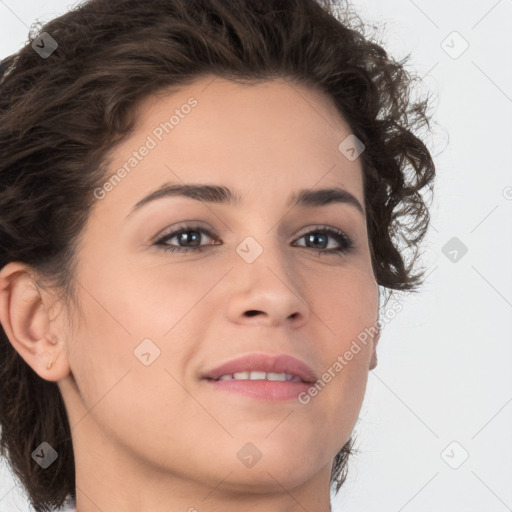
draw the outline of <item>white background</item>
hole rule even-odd
[[[421,293],[400,297],[403,310],[385,326],[379,345],[379,364],[369,375],[367,392],[356,427],[358,455],[351,457],[348,480],[334,501],[334,512],[483,512],[512,512],[512,157],[512,0],[473,0],[465,3],[453,0],[353,0],[353,4],[364,20],[387,25],[378,33],[389,53],[398,59],[411,52],[409,69],[424,78],[423,87],[435,95],[436,121],[441,126],[429,146],[435,157],[438,175],[432,212],[432,227],[424,249],[423,263],[431,269]],[[26,42],[29,26],[37,19],[45,21],[63,13],[74,4],[68,1],[0,0],[0,60],[15,51]],[[5,467],[0,473],[0,512],[30,511],[28,502]],[[454,236],[469,249],[454,263],[443,252],[443,247]],[[458,58],[450,57],[461,51],[463,40],[451,33],[456,30],[470,45]],[[457,469],[450,467],[458,464],[467,453],[468,459]]]

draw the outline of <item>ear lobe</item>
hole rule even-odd
[[[377,365],[378,362],[377,357],[376,348],[381,335],[380,326],[378,326],[378,330],[376,334],[374,335],[373,340],[372,354],[370,363],[369,370],[373,370]]]
[[[12,346],[31,368],[42,378],[46,380],[59,380],[64,377],[63,371],[69,373],[66,358],[61,358],[56,361],[62,349],[57,336],[51,331],[50,318],[47,309],[48,305],[44,303],[43,298],[37,285],[30,267],[24,264],[16,262],[10,262],[0,270],[0,322]],[[47,369],[48,363],[54,361],[53,368]]]

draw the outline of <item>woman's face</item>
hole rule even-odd
[[[348,440],[359,414],[378,336],[359,343],[358,336],[376,323],[378,316],[378,288],[372,270],[365,217],[361,162],[338,148],[351,132],[325,95],[281,80],[255,85],[242,85],[210,76],[171,95],[154,97],[142,104],[140,122],[131,137],[114,150],[108,176],[116,176],[95,191],[96,201],[77,255],[77,292],[84,315],[66,341],[70,374],[59,381],[72,426],[79,489],[92,492],[102,482],[115,480],[117,486],[139,485],[142,493],[170,482],[217,487],[216,493],[250,488],[253,492],[281,492],[316,481],[325,489],[334,456]],[[332,369],[315,395],[306,392],[313,384],[275,382],[213,381],[203,377],[228,361],[251,354],[269,356],[288,355],[308,365],[317,380]],[[171,194],[138,204],[161,187],[187,184],[228,188],[238,202],[219,201],[219,193],[193,197]],[[345,190],[356,201],[328,200],[328,192],[309,202],[293,203],[302,191],[334,188]],[[351,241],[350,248],[344,241],[324,229],[340,231]]]

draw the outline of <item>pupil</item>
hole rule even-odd
[[[189,242],[193,241],[197,242],[196,243],[192,245],[198,245],[200,237],[198,233],[193,231],[188,231],[190,232],[185,232],[180,235],[183,238],[179,241],[181,245],[181,241]],[[192,236],[190,235],[192,232]]]
[[[309,237],[310,241],[313,241],[313,243],[317,243],[315,242],[318,241],[319,238],[323,238],[324,243],[322,244],[322,248],[325,248],[325,238],[327,238],[323,235],[310,235]]]

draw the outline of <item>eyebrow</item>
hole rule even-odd
[[[127,217],[131,216],[133,213],[149,203],[162,198],[181,196],[209,203],[239,205],[241,201],[241,197],[225,186],[205,184],[184,184],[166,183],[159,188],[137,202],[130,212]],[[315,189],[303,189],[292,195],[287,202],[287,207],[292,207],[301,206],[306,207],[325,206],[331,204],[341,203],[353,206],[365,217],[364,208],[356,197],[346,190],[338,187],[333,188]]]

